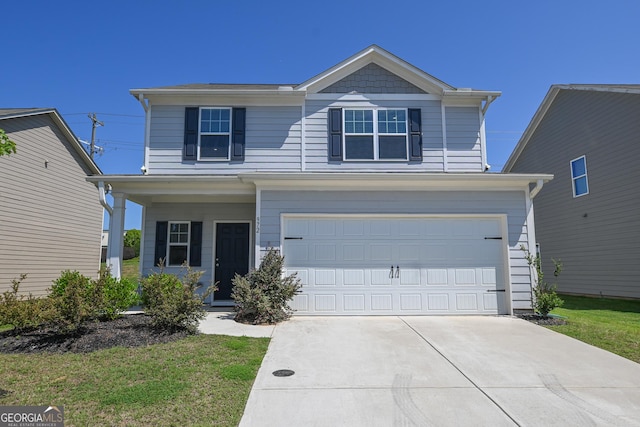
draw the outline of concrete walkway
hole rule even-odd
[[[200,323],[198,329],[201,333],[208,334],[213,334],[235,336],[262,337],[272,337],[276,325],[245,325],[234,321],[234,313],[230,307],[212,308],[207,309],[208,312],[205,318]]]
[[[244,427],[257,426],[625,426],[640,426],[640,365],[607,352],[519,319],[507,317],[298,317],[277,326],[252,390],[240,425]],[[282,368],[296,371],[292,377],[276,377],[271,373]]]

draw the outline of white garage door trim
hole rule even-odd
[[[499,257],[502,263],[498,266],[498,249],[495,253],[496,266],[501,267],[501,278],[496,278],[497,286],[501,285],[500,280],[504,285],[504,292],[495,293],[497,298],[502,297],[502,306],[498,307],[494,313],[489,312],[486,308],[473,311],[442,309],[425,309],[426,303],[415,302],[421,309],[410,309],[374,310],[372,305],[360,313],[356,310],[347,312],[343,310],[333,311],[329,309],[327,311],[311,309],[304,310],[300,302],[304,296],[298,297],[294,301],[294,307],[299,309],[296,314],[329,315],[361,314],[365,315],[378,314],[382,315],[399,314],[506,314],[512,313],[508,235],[507,214],[359,214],[355,213],[341,214],[283,213],[280,217],[280,247],[286,255],[286,246],[285,237],[292,237],[285,235],[287,228],[287,220],[292,219],[360,219],[364,220],[371,219],[393,220],[398,219],[455,220],[460,219],[495,220],[499,228],[499,235],[490,236],[501,240],[501,244],[496,242],[499,246]],[[426,288],[422,287],[406,294],[401,295],[393,295],[393,299],[403,298],[407,303],[407,308],[411,306],[412,295],[423,300],[430,297]],[[312,293],[314,297],[325,292],[328,300],[331,296],[331,289],[325,288],[319,292],[316,287]],[[451,287],[449,297],[458,298],[458,294]],[[392,286],[386,290],[392,293],[401,292]],[[366,274],[372,275],[376,274],[381,275],[382,271],[372,271]],[[334,287],[338,293],[346,292],[344,288]],[[461,299],[465,295],[463,290],[457,287]],[[396,300],[393,307],[400,307]],[[409,270],[403,270],[403,273],[409,274]],[[372,280],[370,275],[366,280]],[[349,291],[356,291],[350,287]],[[475,288],[476,293],[480,290]]]

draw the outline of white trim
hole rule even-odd
[[[197,161],[208,162],[227,162],[231,160],[231,151],[233,128],[233,108],[224,106],[198,106],[198,130],[197,153]],[[214,110],[229,110],[229,132],[209,132],[203,133],[201,129],[202,117],[202,113],[203,109]],[[208,136],[212,135],[215,136],[219,136],[228,135],[227,156],[226,158],[218,157],[206,157],[202,158],[200,153],[201,147],[201,138],[203,135]]]
[[[141,232],[140,242],[139,265],[138,272],[140,277],[144,276],[143,272],[144,264],[144,253],[146,229],[146,211],[147,207],[143,205],[142,208]],[[153,264],[152,267],[156,267]]]
[[[448,157],[447,136],[447,132],[446,111],[446,107],[444,103],[441,103],[441,115],[442,131],[443,153],[443,171],[448,173]]]
[[[481,171],[485,172],[488,162],[487,157],[486,142],[485,119],[485,117],[482,111],[482,108],[478,108],[478,114],[480,125],[479,136],[481,148]]]
[[[213,233],[212,256],[212,269],[211,273],[212,281],[215,285],[216,281],[215,272],[216,271],[217,231],[217,224],[228,223],[246,223],[249,225],[248,242],[248,261],[247,270],[251,271],[252,252],[253,234],[252,220],[213,220]],[[215,300],[215,293],[211,293],[211,305]]]
[[[151,122],[151,105],[149,102],[148,108],[145,109],[145,118],[146,124],[145,122],[144,145],[144,161],[143,166],[147,167],[147,174],[149,171],[148,169],[150,165],[149,161],[150,157],[150,144]]]
[[[343,162],[405,162],[409,160],[409,117],[408,108],[376,107],[345,107],[341,108],[342,118],[342,138]],[[379,133],[378,111],[388,111],[390,110],[395,111],[405,111],[405,158],[380,158],[380,136],[402,136],[402,133]],[[348,159],[346,151],[347,145],[347,136],[371,136],[373,147],[373,159]],[[348,133],[346,130],[346,111],[372,111],[372,123],[373,133]]]
[[[499,214],[501,225],[503,248],[503,261],[504,269],[503,269],[505,289],[504,296],[505,294],[505,307],[509,315],[513,315],[513,290],[511,280],[511,262],[508,226],[508,214]]]
[[[301,171],[305,172],[306,168],[306,102],[302,104],[301,111],[301,138],[300,142],[301,160]]]
[[[257,269],[259,266],[261,255],[261,232],[260,225],[261,209],[261,205],[262,189],[256,186],[255,212],[255,238],[254,247],[254,267]]]
[[[192,227],[191,225],[192,221],[168,221],[167,232],[167,245],[165,261],[165,265],[168,267],[179,267],[183,264],[178,265],[170,264],[170,250],[171,246],[186,246],[187,250],[187,254],[186,259],[187,263],[190,264],[190,255],[191,235]],[[187,240],[186,244],[182,242],[178,242],[172,244],[170,240],[171,234],[171,224],[188,224],[187,236]]]
[[[586,154],[576,158],[570,161],[570,171],[572,190],[573,198],[581,197],[589,194],[588,169],[587,171]],[[572,168],[573,162],[584,158],[584,167],[585,171],[583,175],[581,175],[574,177],[573,172],[573,166]],[[576,191],[576,186],[575,184],[577,179],[581,178],[584,177],[586,182],[587,190],[586,192],[578,195]]]
[[[533,200],[532,200],[530,191],[527,187],[525,191],[525,204],[526,214],[527,236],[528,252],[534,256],[537,254],[537,246],[535,230],[535,221]],[[537,280],[537,271],[533,268],[529,268],[530,286],[530,296],[531,308],[533,308],[533,289]],[[521,255],[524,260],[524,254]]]

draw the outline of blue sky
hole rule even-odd
[[[486,124],[489,162],[494,172],[500,170],[552,83],[640,83],[640,2],[633,0],[554,0],[520,1],[516,0],[378,1],[325,0],[320,2],[292,1],[134,1],[42,1],[5,2],[2,7],[3,65],[0,74],[0,107],[56,107],[80,139],[90,140],[92,125],[86,114],[95,111],[106,126],[97,129],[97,142],[105,151],[96,160],[105,174],[139,173],[143,160],[144,115],[141,105],[128,93],[129,89],[191,83],[300,83],[374,43],[453,86],[502,91],[503,95],[489,109]],[[140,228],[140,208],[128,203],[126,228]]]

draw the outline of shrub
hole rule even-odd
[[[179,329],[184,329],[191,333],[196,333],[199,321],[203,319],[206,313],[202,306],[203,300],[214,288],[210,286],[202,297],[195,292],[201,286],[199,280],[203,273],[202,271],[195,271],[185,265],[186,271],[181,280],[177,275],[165,273],[161,266],[159,272],[154,273],[142,279],[141,283],[142,289],[142,301],[146,313],[152,317],[152,323],[156,328]]]
[[[13,326],[15,332],[19,333],[27,330],[36,328],[45,323],[52,317],[50,302],[48,298],[36,298],[30,293],[27,295],[19,294],[19,289],[21,282],[25,280],[28,275],[22,274],[19,279],[12,280],[12,287],[10,291],[5,291],[0,297],[0,324],[9,324]]]
[[[301,287],[300,281],[295,274],[284,277],[283,272],[284,258],[276,249],[270,249],[263,259],[258,269],[250,272],[244,276],[236,275],[233,280],[232,298],[236,301],[236,321],[253,324],[276,323],[288,319],[293,311],[288,304]]]
[[[541,264],[541,258],[537,253],[534,257],[524,246],[520,247],[525,253],[525,257],[530,267],[536,272],[536,286],[532,287],[533,305],[534,310],[541,315],[546,317],[550,311],[563,305],[564,301],[557,295],[556,291],[557,287],[555,283],[551,285],[544,280],[544,275]],[[562,261],[551,258],[554,265],[554,277],[557,279],[562,270],[563,266]]]
[[[55,280],[51,290],[51,298],[55,313],[54,322],[62,329],[69,331],[73,331],[77,329],[83,321],[97,317],[98,312],[97,303],[99,299],[95,291],[95,283],[89,278],[76,271],[64,270],[59,278]]]
[[[103,267],[99,272],[98,279],[94,281],[94,299],[93,303],[96,304],[97,315],[102,319],[112,320],[120,316],[126,310],[130,307],[139,303],[139,296],[137,292],[138,283],[125,278],[117,279],[111,276],[109,268]]]

